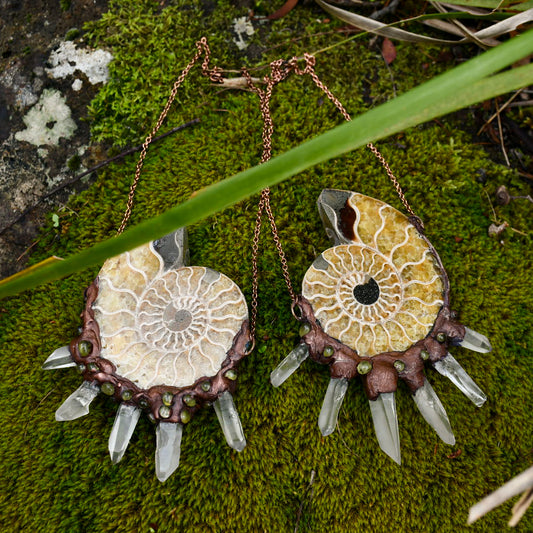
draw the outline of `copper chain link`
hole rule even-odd
[[[305,67],[302,69],[298,67],[298,58],[294,57],[288,61],[278,60],[271,63],[271,75],[264,78],[266,87],[263,91],[254,84],[248,71],[244,68],[242,71],[251,90],[259,95],[263,124],[263,151],[261,163],[268,161],[272,155],[272,147],[273,123],[270,110],[270,102],[274,85],[284,80],[293,72],[297,75],[309,75],[317,87],[324,92],[330,101],[335,105],[346,121],[351,121],[351,117],[339,100],[319,78],[314,69],[316,60],[314,56],[304,53]],[[252,246],[252,269],[251,336],[255,338],[258,302],[258,266],[259,244],[262,222],[262,216],[265,211],[270,222],[271,230],[280,260],[283,275],[293,306],[296,300],[296,296],[292,284],[285,255],[281,243],[270,203],[270,189],[266,188],[262,192],[258,206]],[[408,202],[398,181],[384,157],[372,143],[368,143],[367,146],[384,168],[407,212],[418,220],[423,228],[421,220],[416,216]]]
[[[129,191],[127,206],[121,223],[117,231],[118,236],[124,231],[131,215],[134,202],[135,193],[147,153],[148,148],[156,134],[162,125],[176,97],[179,88],[190,71],[202,55],[206,54],[202,63],[202,74],[208,77],[212,81],[218,83],[223,80],[220,69],[216,67],[209,69],[210,51],[206,38],[202,37],[196,44],[197,51],[191,60],[181,73],[174,83],[170,95],[164,108],[160,115],[156,124],[151,132],[145,139],[136,168],[135,175]]]
[[[304,54],[305,66],[302,70],[298,65],[299,58],[293,57],[290,61],[278,60],[270,63],[271,73],[264,78],[265,90],[256,87],[247,69],[241,69],[251,90],[259,96],[263,125],[262,141],[263,145],[261,164],[272,158],[272,137],[274,129],[270,108],[273,87],[288,77],[292,72],[297,75],[309,75],[317,87],[325,93],[347,121],[352,119],[342,104],[319,78],[314,70],[316,58],[308,53]],[[165,120],[176,97],[178,90],[193,67],[204,53],[201,73],[215,83],[221,83],[223,79],[221,69],[217,67],[209,68],[210,50],[205,36],[196,43],[196,53],[181,73],[174,83],[168,100],[153,129],[144,141],[128,197],[127,206],[117,234],[122,234],[131,216],[135,194],[149,146]],[[273,238],[280,260],[283,275],[292,303],[296,302],[296,297],[291,280],[288,265],[270,203],[270,188],[265,188],[261,194],[258,206],[252,244],[252,293],[250,329],[252,339],[255,341],[258,303],[258,284],[259,276],[258,267],[259,245],[263,214],[265,211],[269,221]],[[384,157],[373,144],[369,142],[367,146],[383,166],[389,178],[393,184],[402,203],[410,215],[418,219],[407,201],[398,181]]]

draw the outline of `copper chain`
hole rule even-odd
[[[190,71],[202,55],[206,54],[202,63],[202,74],[208,77],[212,81],[218,83],[223,80],[220,69],[216,67],[209,69],[210,51],[206,38],[202,37],[196,44],[196,53],[188,64],[183,70],[174,83],[169,97],[165,106],[159,117],[157,122],[150,134],[145,138],[136,168],[135,175],[129,191],[127,206],[121,223],[117,231],[118,236],[124,231],[131,215],[134,202],[135,193],[147,153],[148,148],[156,134],[162,125],[176,97],[179,88]]]
[[[274,85],[286,79],[292,71],[299,76],[309,75],[317,87],[324,92],[330,101],[335,105],[346,121],[351,121],[351,117],[340,101],[319,78],[314,69],[316,60],[314,56],[304,53],[305,67],[302,69],[298,67],[298,58],[294,57],[288,61],[278,60],[271,63],[271,75],[264,78],[266,87],[263,91],[254,84],[248,71],[244,68],[242,71],[251,90],[259,95],[263,124],[263,151],[261,163],[268,161],[272,155],[272,147],[273,123],[270,110],[270,102]],[[262,192],[258,206],[252,246],[252,289],[251,336],[255,338],[258,302],[258,266],[259,244],[263,212],[266,212],[269,219],[274,242],[280,259],[283,276],[293,305],[297,299],[292,284],[285,255],[281,243],[270,203],[270,189],[266,188]],[[384,157],[372,143],[368,143],[367,146],[384,168],[407,212],[419,222],[422,229],[423,223],[415,214],[407,200],[399,183],[392,170]]]
[[[371,143],[367,143],[367,147],[379,161],[385,170],[389,178],[396,190],[399,197],[407,212],[412,216],[420,220],[416,215],[408,202],[398,181],[389,165],[384,157],[376,147]],[[322,90],[342,114],[346,121],[351,121],[351,117],[342,104],[332,93],[327,87],[318,77],[312,66],[309,74],[317,87]],[[312,64],[314,67],[314,57],[304,53],[304,57],[308,62],[312,60]]]
[[[290,61],[278,60],[271,63],[271,74],[263,79],[266,85],[264,90],[256,86],[247,70],[241,69],[251,90],[259,95],[263,126],[262,140],[263,148],[261,163],[268,161],[272,155],[272,137],[274,129],[270,108],[273,87],[288,77],[292,72],[297,75],[309,75],[317,87],[325,93],[347,121],[352,119],[342,104],[319,78],[314,70],[315,62],[314,55],[304,54],[305,68],[298,68],[298,58],[294,57]],[[122,234],[131,216],[135,194],[149,146],[164,122],[176,97],[179,88],[190,71],[204,53],[201,73],[215,83],[220,83],[224,80],[218,67],[209,68],[210,50],[205,36],[196,43],[196,53],[181,73],[174,83],[168,100],[153,129],[144,141],[128,197],[127,206],[117,234]],[[273,238],[280,260],[283,275],[292,303],[296,302],[296,297],[291,280],[288,265],[270,203],[270,188],[265,188],[262,192],[258,206],[252,244],[252,308],[250,325],[251,337],[255,339],[258,303],[258,282],[259,276],[258,267],[259,245],[263,214],[265,211],[269,221]],[[369,142],[367,146],[383,166],[389,178],[393,184],[402,203],[410,215],[418,219],[407,201],[400,185],[384,157],[373,144]]]
[[[258,280],[259,276],[258,267],[259,241],[261,232],[263,211],[267,214],[269,220],[274,242],[279,256],[283,275],[292,303],[297,299],[293,288],[286,258],[279,236],[277,227],[270,203],[270,188],[265,188],[262,192],[258,206],[253,238],[252,253],[252,292],[250,330],[252,338],[255,338],[258,303]],[[263,129],[262,138],[263,148],[261,163],[268,161],[272,155],[272,147],[273,123],[270,110],[270,102],[274,85],[284,80],[291,72],[290,66],[282,60],[278,60],[271,63],[271,75],[264,78],[266,86],[264,91],[254,84],[250,75],[246,69],[241,70],[251,90],[259,95],[261,112],[263,120]]]

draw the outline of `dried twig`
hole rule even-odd
[[[531,467],[512,479],[494,492],[490,494],[470,508],[468,520],[469,525],[496,507],[500,505],[509,499],[519,494],[524,493],[523,497],[517,504],[513,510],[513,516],[509,525],[515,525],[532,501],[531,492],[533,488],[533,467]]]
[[[394,14],[399,4],[399,0],[392,0],[389,4],[382,8],[374,11],[369,17],[374,20],[378,20],[385,16],[389,14]]]
[[[498,218],[494,208],[490,197],[487,191],[484,188],[483,191],[487,197],[493,216],[492,220],[493,224],[492,223],[488,230],[489,236],[499,237],[504,230],[508,228],[512,231],[521,235],[526,236],[527,234],[510,226],[508,222],[505,221],[501,222]]]
[[[497,111],[497,119],[498,129],[500,141],[501,149],[506,162],[507,167],[510,167],[510,163],[505,146],[504,138],[503,135],[503,131],[501,122],[501,118],[500,111],[497,100],[495,100],[495,103]]]
[[[493,120],[498,117],[498,116],[504,109],[510,105],[513,101],[522,91],[522,89],[520,89],[517,91],[491,116],[480,129],[477,133],[477,135],[480,135]]]
[[[4,227],[0,229],[0,235],[16,224],[28,214],[41,204],[45,200],[67,187],[74,184],[84,177],[93,173],[101,168],[106,166],[115,161],[123,158],[142,149],[142,144],[129,149],[113,157],[106,160],[68,180],[46,193],[33,205],[27,208],[13,220]],[[153,139],[153,142],[158,141],[176,132],[198,123],[201,121],[198,117],[190,121],[172,129],[165,133]]]
[[[222,78],[222,82],[214,85],[221,87],[228,89],[238,89],[249,90],[248,81],[246,78],[241,76],[241,77],[226,78]],[[259,78],[251,78],[254,84],[260,83],[264,83],[264,80]]]
[[[489,48],[493,44],[486,43],[482,40],[476,37],[476,35],[472,32],[464,25],[460,21],[455,19],[451,19],[451,23],[460,33],[462,35],[476,44],[483,49]],[[447,9],[446,9],[438,2],[433,2],[433,6],[441,13],[448,13]]]

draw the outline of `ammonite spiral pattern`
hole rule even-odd
[[[375,199],[354,193],[347,203],[356,215],[350,228],[351,242],[331,248],[322,253],[309,269],[304,277],[302,294],[311,304],[316,317],[327,334],[355,350],[362,356],[373,356],[380,353],[405,350],[429,333],[443,304],[443,284],[440,272],[428,245],[405,216],[387,204]]]
[[[244,296],[236,284],[224,275],[204,267],[187,267],[165,270],[162,259],[150,244],[108,260],[99,273],[99,292],[93,307],[100,330],[102,349],[100,355],[116,365],[118,374],[145,389],[157,385],[180,387],[190,386],[200,377],[213,376],[219,371],[228,351],[247,316],[247,308]]]

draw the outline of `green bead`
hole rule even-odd
[[[205,392],[207,392],[211,390],[211,385],[210,383],[206,381],[201,384],[201,389]]]
[[[89,341],[84,340],[78,343],[78,351],[80,356],[82,357],[86,357],[90,355],[92,353],[93,347],[92,343]]]
[[[181,412],[180,416],[181,422],[185,424],[186,424],[190,421],[191,417],[191,413],[187,410],[185,409]]]
[[[101,391],[105,394],[110,396],[114,395],[115,389],[114,385],[112,383],[106,382],[104,383],[103,383],[101,387]]]
[[[183,397],[183,401],[186,405],[190,407],[194,407],[196,404],[196,399],[191,395],[188,394]]]
[[[99,371],[100,370],[97,364],[93,363],[91,363],[87,365],[87,367],[90,371],[95,372]]]
[[[402,372],[405,370],[405,366],[406,366],[404,362],[400,360],[396,360],[394,363],[394,367],[398,372]]]
[[[163,404],[167,406],[171,406],[173,399],[173,395],[171,392],[167,391],[168,392],[164,392],[161,397]]]
[[[369,373],[372,369],[372,364],[371,362],[367,360],[362,360],[357,366],[357,371],[360,375],[364,375]]]
[[[334,353],[334,351],[333,347],[329,346],[324,347],[323,356],[327,358],[331,357]]]
[[[77,367],[78,371],[81,373],[85,372],[86,368],[85,364],[78,364]]]
[[[166,419],[170,417],[171,415],[171,411],[170,407],[166,405],[162,405],[159,409],[159,416],[162,418]]]
[[[302,324],[301,325],[299,329],[299,333],[301,337],[305,336],[307,334],[311,331],[311,327],[309,323],[306,322]]]
[[[422,350],[420,354],[421,358],[424,360],[428,360],[430,356],[429,352],[425,350]]]
[[[443,332],[439,332],[436,337],[437,341],[440,343],[444,343],[447,339],[447,335]]]
[[[128,401],[132,399],[133,394],[131,390],[127,389],[124,389],[122,392],[121,396],[124,401]]]
[[[141,398],[139,401],[139,406],[144,409],[145,409],[149,407],[149,403],[147,399],[145,398]]]
[[[235,381],[237,378],[237,374],[235,370],[231,369],[225,373],[225,377],[230,380]]]

